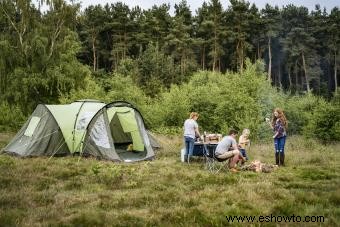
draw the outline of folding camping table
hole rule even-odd
[[[215,148],[216,150],[217,143],[207,143],[199,142],[195,142],[194,146],[193,155],[194,156],[204,156],[209,152],[214,152]]]

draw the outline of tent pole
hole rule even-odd
[[[75,137],[75,130],[77,122],[80,112],[82,108],[85,103],[86,102],[82,102],[82,103],[79,109],[77,115],[76,113],[76,118],[74,124],[72,134],[73,135],[72,142],[72,149],[71,153],[74,153],[75,151],[74,147]]]

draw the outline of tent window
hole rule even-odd
[[[93,117],[96,113],[97,112],[86,112],[82,114],[77,123],[76,129],[79,130],[85,130],[88,124]]]
[[[30,137],[32,136],[37,126],[40,121],[41,118],[39,117],[33,116],[30,121],[28,126],[25,131],[24,135]]]
[[[97,120],[91,131],[90,137],[91,135],[91,137],[94,141],[96,145],[107,149],[111,148],[109,141],[109,140],[106,127],[105,126],[105,122],[102,114]]]

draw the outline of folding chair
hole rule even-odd
[[[221,169],[225,168],[229,168],[227,166],[228,162],[225,162],[229,159],[220,159],[215,156],[215,150],[217,145],[215,144],[205,144],[204,147],[205,166],[206,167],[204,168],[213,173],[218,173]]]

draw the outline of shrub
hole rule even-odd
[[[0,115],[0,130],[3,131],[14,131],[20,128],[26,119],[26,117],[18,105],[10,105],[6,102],[1,102],[0,105],[0,110],[1,108]]]
[[[270,89],[270,84],[266,81],[263,73],[259,72],[257,65],[252,65],[248,62],[246,70],[242,74],[236,73],[228,73],[224,74],[204,71],[199,72],[193,75],[189,82],[178,86],[172,86],[170,90],[162,93],[160,99],[155,105],[158,118],[154,118],[157,126],[174,127],[182,127],[183,121],[189,116],[189,112],[195,111],[200,113],[199,123],[201,129],[214,132],[226,133],[230,127],[240,130],[244,128],[250,128],[255,136],[260,133],[260,127],[264,114],[262,110],[263,106],[270,110],[274,105],[268,105],[267,94],[275,94],[273,89]]]
[[[91,77],[86,77],[84,80],[84,85],[82,88],[78,89],[73,89],[67,94],[63,94],[59,99],[60,103],[61,103],[65,104],[70,103],[76,100],[85,99],[93,99],[102,100],[105,96],[105,92],[102,86],[101,86]]]
[[[142,111],[147,102],[147,98],[144,94],[142,90],[137,86],[129,76],[123,76],[119,74],[111,74],[107,75],[103,74],[101,79],[96,80],[92,77],[87,77],[85,80],[85,84],[82,88],[77,90],[73,89],[68,95],[65,95],[60,98],[60,103],[70,103],[76,100],[83,99],[96,99],[108,103],[119,100],[129,102],[137,106]]]
[[[329,141],[340,140],[340,106],[337,100],[335,98],[331,103],[322,102],[317,106],[312,114],[308,123],[303,129],[304,135],[308,137],[314,137],[320,139],[324,141]]]
[[[308,124],[313,113],[318,106],[325,102],[324,100],[320,98],[310,94],[310,95],[306,94],[308,95],[298,96],[292,96],[287,99],[285,104],[284,107],[285,112],[288,122],[288,130],[289,134],[301,134],[304,127]]]

